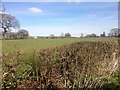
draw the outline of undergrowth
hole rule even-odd
[[[112,90],[116,88],[120,87],[120,72],[118,69],[119,48],[117,43],[109,42],[77,42],[72,44],[54,48],[42,49],[38,51],[34,51],[33,53],[29,55],[25,55],[20,52],[12,52],[3,55],[3,83],[2,85],[3,89],[11,88],[13,89],[11,90],[28,88],[33,89],[42,88],[49,89],[68,88],[75,89],[84,88],[82,89],[93,88],[104,88],[102,89],[108,88],[112,88]]]

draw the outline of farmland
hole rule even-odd
[[[3,62],[3,69],[4,73],[7,73],[7,77],[5,74],[3,80],[4,90],[6,87],[13,88],[33,88],[31,89],[40,88],[77,88],[75,89],[82,88],[98,88],[102,85],[108,82],[110,82],[114,84],[116,84],[115,87],[119,87],[119,81],[118,83],[119,78],[119,74],[114,74],[116,75],[110,74],[116,72],[116,67],[112,68],[111,63],[113,66],[115,62],[116,64],[116,60],[119,56],[119,52],[115,50],[119,50],[118,43],[118,38],[62,38],[60,39],[35,39],[13,40],[3,40],[2,42]],[[113,57],[113,53],[115,53],[116,57]],[[113,85],[109,84],[106,85],[112,86]],[[114,62],[113,58],[115,58]]]
[[[60,39],[32,39],[18,40],[3,40],[2,43],[2,51],[4,52],[19,51],[23,51],[24,53],[27,52],[25,53],[33,52],[35,50],[46,48],[54,47],[58,46],[62,46],[63,45],[72,43],[76,42],[87,41],[115,41],[118,39],[116,38],[62,38]]]

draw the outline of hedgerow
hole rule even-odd
[[[3,85],[3,89],[7,87],[10,88],[19,88],[17,89],[26,88],[36,89],[39,88],[51,89],[66,88],[72,88],[76,89],[83,88],[83,89],[90,88],[103,88],[103,87],[106,83],[111,82],[110,80],[113,75],[117,72],[119,63],[118,64],[119,58],[119,48],[118,43],[114,42],[77,42],[72,44],[59,47],[53,48],[42,49],[38,51],[35,51],[32,55],[27,58],[22,57],[22,55],[18,52],[13,55],[12,54],[12,53],[7,55],[3,57],[3,61],[10,60],[13,62],[10,67],[10,63],[5,64],[4,69]],[[23,66],[26,67],[22,69],[25,69],[21,71],[21,74],[19,74],[19,69]],[[6,77],[5,73],[8,73]]]

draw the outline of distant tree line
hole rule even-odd
[[[99,35],[98,35],[94,33],[84,35],[83,33],[80,34],[80,38],[90,38],[95,37],[93,38],[104,37],[120,37],[120,29],[116,28],[114,28],[111,30],[110,31],[106,36],[106,32],[103,32]],[[50,34],[50,36],[38,36],[35,38],[49,39],[62,38],[68,38],[72,37],[73,38],[70,33],[64,33],[66,34],[63,33],[59,36],[55,36],[54,34]],[[33,38],[35,37],[30,37]]]
[[[118,28],[114,28],[111,30],[110,31],[107,36],[105,32],[104,32],[98,36],[98,35],[94,33],[85,35],[85,37],[81,32],[81,37],[80,35],[81,38],[86,37],[120,37],[120,29]]]
[[[7,39],[5,40],[12,39],[27,39],[29,36],[29,32],[26,30],[22,29],[17,32],[13,32],[9,31],[5,33],[3,32],[2,31],[2,36],[3,38],[1,39]]]
[[[54,34],[50,34],[50,36],[37,36],[37,38],[47,39],[51,39],[62,38],[70,38],[71,36],[71,34],[69,33],[64,33],[66,34],[63,33],[59,36],[55,36]],[[31,38],[32,38],[32,37],[31,36]],[[34,37],[33,36],[33,38],[34,38]]]
[[[110,31],[106,36],[106,32],[103,32],[99,35],[98,35],[94,33],[84,35],[83,33],[80,34],[80,38],[88,38],[92,37],[96,38],[101,37],[120,37],[120,29],[116,28],[114,28],[111,30]],[[51,36],[46,38],[61,38],[72,37],[70,33],[64,33],[66,34],[62,33],[60,36],[56,36],[53,34],[49,35]],[[40,36],[39,38],[41,38]]]
[[[108,32],[108,36],[111,37],[120,37],[120,28],[113,28],[110,32],[109,34]]]
[[[71,37],[71,34],[69,33],[64,33],[66,34],[62,33],[59,37]],[[50,37],[55,37],[55,35],[53,34],[51,34]]]
[[[9,14],[3,14],[2,16],[2,20],[0,20],[0,26],[1,26],[3,30],[4,31],[0,32],[0,40],[2,35],[3,38],[1,39],[22,39],[33,38],[35,37],[29,36],[29,34],[28,30],[22,29],[20,29],[20,24],[16,17],[13,16]],[[116,28],[113,28],[108,34],[107,36],[105,32],[104,32],[98,36],[97,34],[93,33],[85,35],[81,33],[80,36],[81,38],[86,37],[86,38],[91,37],[120,37],[120,29]],[[68,38],[72,37],[70,33],[68,32],[64,34],[63,32],[60,36],[54,36],[56,35],[52,34],[50,36],[44,37],[38,36],[35,38],[53,38],[51,39],[58,38]],[[13,29],[18,30],[18,32],[12,32]]]

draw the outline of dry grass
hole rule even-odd
[[[85,88],[83,89],[90,88],[101,88],[104,83],[109,82],[109,80],[113,74],[117,71],[118,67],[119,55],[119,50],[118,43],[113,41],[114,42],[90,42],[84,41],[86,42],[78,42],[68,45],[66,45],[54,48],[42,49],[40,51],[36,52],[29,57],[24,59],[21,54],[20,52],[12,52],[8,54],[5,55],[3,59],[4,61],[4,66],[3,83],[3,87],[6,88],[6,87],[13,88],[33,88],[31,89],[40,88],[44,88],[48,89],[53,88],[59,89],[57,88],[77,88],[75,89],[81,88]],[[20,67],[25,71],[20,74],[19,74],[20,70]],[[30,61],[28,63],[27,59]],[[22,68],[24,66],[27,68]],[[9,60],[9,62],[6,61]]]

